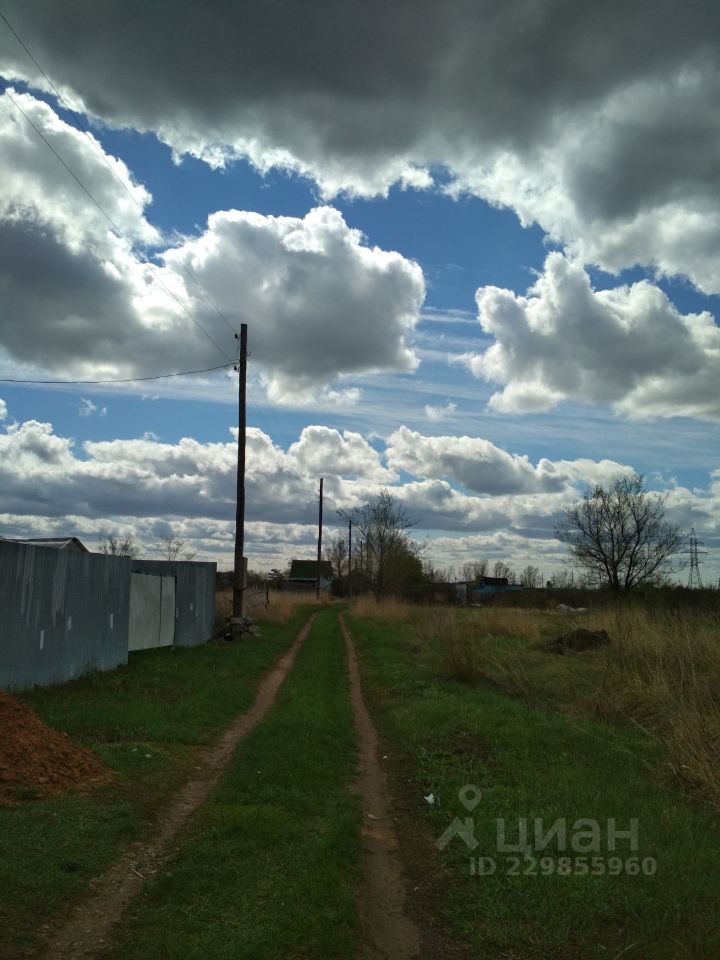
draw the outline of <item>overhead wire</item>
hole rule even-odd
[[[249,383],[247,385],[247,390],[250,395],[253,407],[259,418],[262,422],[267,432],[268,437],[272,440],[273,431],[265,417],[258,403]]]
[[[118,236],[126,242],[129,248],[138,258],[142,262],[149,266],[156,268],[156,279],[190,320],[205,336],[212,344],[230,363],[234,362],[227,352],[223,350],[208,332],[190,312],[176,295],[162,279],[156,265],[145,256],[118,226],[87,187],[67,163],[11,94],[6,83],[0,78],[0,89],[32,128],[105,218]]]
[[[132,202],[144,213],[144,206],[131,191],[110,162],[107,156],[91,133],[79,114],[67,102],[60,91],[51,79],[10,22],[0,9],[0,17],[52,90],[58,100],[72,117],[77,128],[88,140]],[[192,270],[187,265],[180,263],[180,267],[183,271],[196,285],[200,291],[233,334],[237,333],[213,299],[197,278]]]
[[[0,378],[0,383],[10,383],[40,385],[94,385],[142,382],[206,373],[228,368],[235,365],[231,362],[207,368],[141,377],[92,380],[67,380],[4,378]]]
[[[291,440],[280,422],[279,415],[276,415],[274,409],[261,378],[256,370],[250,368],[250,363],[248,363],[249,370],[264,399],[265,406],[271,419],[275,425],[275,433],[280,436],[281,441],[285,444],[288,450],[294,441]]]

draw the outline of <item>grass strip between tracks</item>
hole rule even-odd
[[[303,646],[270,714],[241,744],[218,789],[193,820],[162,875],[153,880],[131,910],[110,956],[115,960],[144,960],[148,955],[181,960],[224,958],[236,960],[281,960],[288,958],[327,960],[354,956],[357,934],[355,891],[358,880],[360,815],[357,797],[347,788],[355,773],[357,750],[349,697],[346,658],[335,611],[321,612]]]

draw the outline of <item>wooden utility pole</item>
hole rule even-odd
[[[352,599],[352,516],[350,515],[348,523],[348,598]]]
[[[246,413],[247,338],[247,324],[241,323],[239,363],[237,368],[239,372],[239,411],[236,489],[236,519],[233,594],[233,617],[238,618],[244,616],[244,597],[246,573],[244,559],[245,482]]]
[[[316,587],[316,599],[319,599],[320,593],[321,562],[322,550],[322,536],[323,514],[323,478],[320,478],[319,487],[319,508],[318,531],[317,564]]]
[[[348,597],[352,597],[352,533],[353,511],[348,512],[348,511],[340,509],[337,512],[340,517],[347,522],[348,526]]]

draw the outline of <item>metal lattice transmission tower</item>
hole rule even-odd
[[[699,567],[704,561],[699,557],[706,555],[707,551],[699,548],[704,547],[704,542],[698,539],[692,527],[689,537],[689,545],[686,553],[690,556],[688,586],[690,588],[702,588],[703,586]]]

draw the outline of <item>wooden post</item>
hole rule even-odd
[[[338,515],[347,522],[348,526],[348,559],[347,557],[348,569],[347,579],[348,586],[347,593],[348,597],[352,597],[352,536],[352,527],[353,511],[347,511],[342,509],[337,511]],[[341,577],[341,570],[339,574]]]
[[[245,571],[244,554],[245,483],[246,410],[247,339],[247,324],[242,323],[241,327],[239,365],[239,399],[238,436],[236,489],[236,516],[233,593],[233,617],[239,618],[244,616]]]
[[[316,599],[319,599],[320,593],[321,562],[322,550],[322,536],[323,514],[323,478],[320,478],[319,489],[319,509],[318,532],[317,563],[316,588]]]
[[[350,515],[348,523],[348,598],[352,599],[352,518]]]

